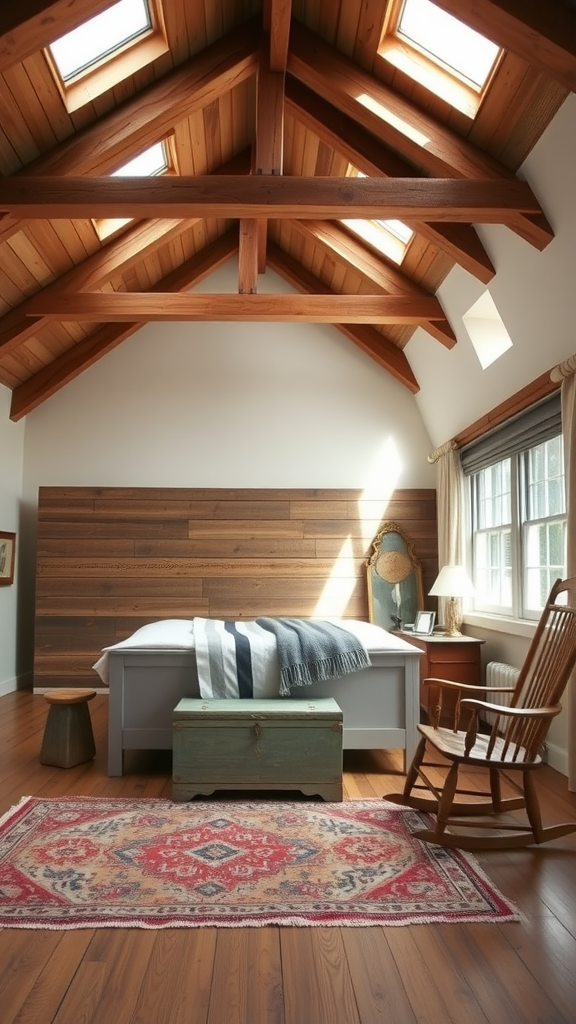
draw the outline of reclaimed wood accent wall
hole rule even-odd
[[[39,490],[34,679],[35,690],[65,686],[98,686],[99,680],[92,668],[102,649],[127,637],[139,627],[157,619],[207,617],[226,619],[254,618],[259,615],[306,617],[316,615],[367,618],[366,559],[382,521],[395,520],[412,539],[423,568],[425,595],[438,572],[436,494],[432,489],[395,490],[390,500],[365,499],[361,491],[349,489],[234,489],[43,487]]]

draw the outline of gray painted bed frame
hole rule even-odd
[[[125,750],[172,749],[173,711],[182,697],[200,697],[194,652],[181,650],[123,649],[109,652],[109,725],[108,776],[123,775],[123,756]],[[355,673],[302,688],[302,695],[277,699],[290,700],[332,696],[342,709],[344,716],[343,749],[401,749],[404,753],[404,767],[410,764],[417,745],[417,724],[419,720],[419,649],[370,654],[371,666]]]

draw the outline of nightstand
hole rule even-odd
[[[420,680],[429,677],[443,678],[473,685],[482,685],[481,646],[485,641],[467,636],[457,637],[449,637],[439,633],[428,636],[417,635],[399,630],[398,635],[421,650],[424,654],[420,660]],[[442,724],[451,724],[455,701],[449,701],[445,693],[443,700]],[[428,712],[428,688],[421,688],[420,697],[421,708]]]

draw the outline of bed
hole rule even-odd
[[[193,620],[167,620],[144,626],[126,640],[105,650],[94,668],[109,687],[109,724],[108,775],[122,776],[125,750],[172,749],[173,710],[182,697],[200,697],[194,647]],[[289,697],[280,697],[276,683],[258,697],[277,697],[286,701],[333,696],[344,713],[343,749],[399,749],[403,751],[405,767],[411,761],[417,744],[417,723],[419,719],[419,662],[421,651],[401,638],[373,624],[357,620],[343,620],[340,624],[357,635],[368,651],[371,666],[346,675],[300,687]]]

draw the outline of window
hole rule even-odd
[[[385,220],[381,219],[368,220],[364,219],[343,219],[342,223],[364,241],[400,265],[404,257],[407,247],[413,236],[414,232],[400,220],[394,219]],[[352,165],[348,165],[347,176],[356,177],[368,177]]]
[[[154,144],[114,171],[112,176],[156,176],[176,171],[170,138],[161,142]],[[101,241],[105,240],[131,222],[132,218],[95,218],[93,223]]]
[[[566,514],[563,445],[560,429],[560,399],[555,395],[462,451],[462,465],[470,480],[471,529],[472,537],[472,574],[476,590],[474,610],[528,619],[538,619],[554,580],[566,574]],[[495,454],[500,445],[500,458]]]
[[[489,82],[501,52],[498,46],[429,0],[396,0],[379,49],[380,56],[428,89],[471,117],[476,115],[485,88]]]
[[[68,112],[72,112],[94,99],[168,50],[160,0],[121,0],[53,42],[45,52]]]

